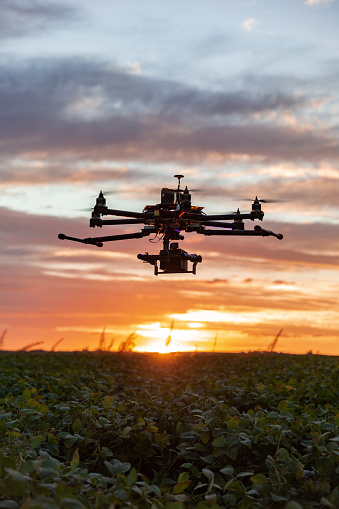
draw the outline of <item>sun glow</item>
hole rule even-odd
[[[161,354],[165,354],[177,352],[182,351],[188,351],[188,349],[184,348],[180,344],[176,342],[172,342],[172,340],[166,347],[166,342],[162,340],[155,340],[150,342],[145,346],[139,349],[138,348],[135,350],[139,351],[137,350],[144,352],[155,352]]]
[[[258,321],[257,317],[252,313],[227,312],[223,311],[209,310],[189,310],[188,312],[181,314],[174,314],[170,316],[175,320],[178,320],[191,323],[198,322],[205,322],[209,323],[213,322],[241,324],[242,323],[257,323]]]
[[[161,326],[160,322],[143,325],[139,325],[139,328],[136,332],[137,335],[149,340],[135,350],[149,352],[167,353],[189,351],[194,351],[199,349],[199,344],[206,341],[211,341],[212,334],[210,331],[194,330],[192,327],[193,323],[190,323],[190,329],[180,329]],[[197,328],[201,329],[203,325],[196,322]]]

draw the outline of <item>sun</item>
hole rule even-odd
[[[136,333],[139,337],[143,338],[143,342],[136,349],[137,351],[148,352],[155,352],[163,354],[177,352],[192,352],[198,349],[198,345],[206,339],[207,332],[200,329],[201,325],[196,323],[195,324],[191,324],[186,328],[181,329],[175,328],[163,327],[159,322],[144,325],[140,325]],[[192,325],[196,325],[198,329],[193,329]]]
[[[161,354],[166,354],[175,352],[180,351],[175,345],[170,343],[167,347],[165,341],[159,339],[159,340],[150,341],[142,350],[146,352],[155,352]]]

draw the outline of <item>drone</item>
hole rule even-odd
[[[154,274],[190,273],[196,274],[196,265],[202,262],[202,256],[195,254],[190,254],[179,248],[179,241],[185,239],[181,232],[189,233],[194,232],[201,235],[210,236],[272,236],[282,240],[284,235],[264,229],[259,225],[254,226],[254,229],[245,230],[244,220],[263,220],[264,213],[261,209],[261,203],[268,203],[274,200],[260,200],[256,197],[253,202],[251,213],[240,213],[239,208],[236,213],[216,214],[209,215],[203,212],[204,207],[191,205],[191,193],[187,187],[181,190],[180,185],[183,175],[174,175],[178,180],[178,185],[176,189],[162,188],[160,204],[152,205],[146,205],[142,212],[133,212],[108,208],[102,191],[98,194],[90,222],[90,227],[100,227],[108,225],[132,225],[143,224],[143,228],[139,232],[97,237],[79,238],[71,237],[61,233],[57,237],[62,240],[68,240],[101,247],[107,242],[131,239],[137,239],[152,235],[156,236],[152,240],[156,238],[163,241],[163,247],[158,254],[138,254],[137,258],[154,266]],[[102,219],[102,216],[114,216],[123,217],[123,219]],[[189,271],[189,261],[192,265]]]

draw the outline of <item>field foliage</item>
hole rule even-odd
[[[16,509],[41,508],[158,508],[175,509],[196,507],[200,509],[224,507],[293,509],[339,507],[339,457],[338,358],[315,355],[298,356],[267,353],[237,354],[177,354],[161,355],[126,353],[88,353],[1,352],[0,357],[0,508]]]

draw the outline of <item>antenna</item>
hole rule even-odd
[[[174,177],[178,179],[178,192],[180,189],[180,181],[183,177],[184,179],[184,175],[174,175]]]

